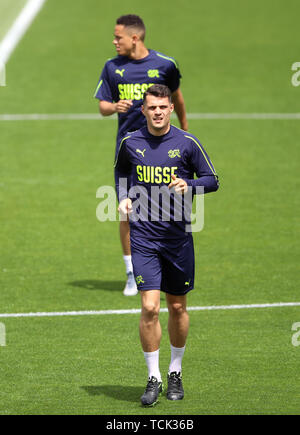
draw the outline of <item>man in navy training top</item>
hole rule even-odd
[[[171,347],[171,362],[169,367],[167,399],[172,400],[181,400],[184,395],[182,383],[182,363],[189,326],[189,318],[187,310],[187,293],[194,288],[194,252],[192,233],[186,231],[187,218],[175,219],[175,209],[176,201],[181,200],[189,188],[195,194],[202,185],[202,192],[206,193],[216,191],[219,186],[217,174],[207,154],[196,137],[170,125],[170,118],[173,108],[170,89],[163,85],[154,85],[145,92],[142,110],[148,125],[122,139],[115,165],[115,177],[121,215],[129,216],[133,267],[136,280],[141,296],[140,338],[148,370],[148,383],[141,400],[143,406],[155,405],[162,390],[162,380],[159,367],[159,352],[161,337],[161,327],[159,322],[160,300],[160,291],[165,291],[169,315],[168,329]],[[169,191],[170,203],[169,219],[162,218],[165,201],[153,196],[154,188]],[[148,220],[144,214],[142,219],[132,218],[134,210],[147,209]],[[139,207],[136,208],[134,198],[139,199]],[[144,201],[140,201],[144,194]]]
[[[153,84],[165,84],[171,89],[172,97],[181,128],[186,131],[188,130],[184,100],[180,88],[180,71],[175,60],[153,50],[147,49],[144,43],[145,37],[145,27],[141,18],[135,15],[126,15],[119,18],[116,23],[113,44],[115,45],[118,56],[106,62],[97,86],[95,97],[100,100],[99,104],[101,115],[108,116],[118,113],[118,129],[116,151],[117,155],[121,138],[125,136],[128,131],[132,132],[146,125],[146,121],[141,112],[141,108],[144,92]],[[120,236],[127,275],[127,281],[124,291],[125,296],[132,296],[137,294],[137,289],[132,270],[129,222],[123,220],[120,224]]]

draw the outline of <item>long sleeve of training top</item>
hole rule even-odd
[[[191,145],[189,156],[189,161],[191,169],[197,177],[195,180],[190,173],[190,178],[183,177],[187,184],[193,188],[193,193],[197,193],[195,188],[202,186],[204,189],[204,193],[215,192],[219,187],[219,180],[213,165],[209,157],[204,149],[198,140],[193,136],[188,134],[184,134],[185,138],[189,140]]]
[[[115,183],[116,191],[119,202],[120,202],[128,197],[128,193],[130,188],[130,184],[131,176],[130,177],[132,167],[129,156],[127,155],[126,142],[126,138],[124,138],[121,143],[119,152],[116,159],[114,171],[115,179]]]

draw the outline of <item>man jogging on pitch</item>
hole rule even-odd
[[[167,397],[170,401],[183,399],[184,393],[182,382],[182,363],[189,327],[189,318],[187,310],[187,293],[194,288],[194,252],[192,235],[186,231],[187,218],[182,215],[182,220],[175,219],[175,211],[182,196],[189,188],[196,194],[198,186],[205,193],[216,191],[219,185],[217,175],[208,156],[196,137],[170,125],[170,116],[174,109],[171,98],[171,92],[165,85],[153,85],[145,94],[142,110],[148,125],[126,136],[121,143],[115,166],[115,176],[119,202],[119,210],[122,215],[129,215],[133,268],[141,298],[142,310],[140,322],[140,338],[148,370],[148,383],[141,400],[143,406],[155,405],[162,390],[162,381],[159,365],[159,353],[161,337],[161,329],[159,320],[160,302],[160,291],[165,291],[169,315],[168,329],[171,347],[171,360],[169,368]],[[153,194],[157,188],[169,192],[169,220],[164,219],[165,212],[164,205],[166,201]],[[134,198],[140,199],[138,210],[143,219],[137,219],[133,212],[136,208]]]
[[[176,113],[182,129],[187,131],[188,127],[187,122],[184,101],[180,88],[180,72],[176,61],[172,58],[153,50],[147,49],[144,42],[145,38],[145,27],[141,18],[135,15],[126,15],[119,18],[116,23],[113,44],[115,45],[118,56],[106,62],[97,86],[95,97],[100,100],[99,104],[101,115],[108,116],[118,113],[118,128],[116,154],[119,150],[120,140],[129,132],[134,131],[146,125],[146,121],[141,112],[141,108],[144,92],[153,84],[163,84],[168,86],[171,90]],[[132,271],[129,226],[128,221],[121,221],[120,226],[120,235],[127,275],[127,283],[123,293],[127,296],[138,294]]]

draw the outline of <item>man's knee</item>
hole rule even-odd
[[[142,313],[147,317],[157,317],[159,314],[159,307],[152,303],[148,303],[150,304],[145,304],[142,309]]]
[[[143,301],[142,308],[142,317],[145,319],[149,320],[153,320],[158,318],[160,309],[160,305],[154,301],[152,300],[145,300],[147,301]]]
[[[180,302],[176,301],[178,302],[173,302],[170,304],[169,305],[169,312],[171,316],[177,317],[181,317],[182,315],[186,315],[187,313],[186,305],[184,303]]]

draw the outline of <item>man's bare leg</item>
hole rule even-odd
[[[172,346],[178,348],[182,348],[185,346],[188,334],[189,328],[189,316],[187,310],[187,300],[186,295],[180,296],[166,294],[166,299],[168,307],[169,313],[168,331],[169,331],[170,342]]]
[[[181,400],[184,396],[184,392],[182,384],[182,360],[184,355],[186,342],[189,329],[189,316],[187,310],[187,306],[186,295],[182,296],[178,296],[167,294],[166,297],[169,313],[169,319],[168,326],[171,348],[171,361],[169,366],[167,399],[172,400]]]
[[[140,339],[146,362],[148,369],[148,377],[151,378],[152,376],[156,377],[161,382],[161,377],[159,367],[159,351],[162,333],[161,326],[159,321],[160,301],[160,290],[151,290],[149,291],[141,291],[141,301],[142,307],[140,323]]]
[[[151,290],[147,291],[141,291],[141,299],[142,309],[140,323],[140,336],[142,347],[144,352],[153,352],[159,350],[161,338],[162,334],[161,327],[159,320],[160,302],[160,290]]]
[[[157,402],[159,395],[162,391],[162,381],[159,366],[159,349],[162,335],[161,326],[159,321],[160,301],[160,290],[150,290],[148,291],[141,291],[141,297],[142,309],[140,323],[140,337],[145,359],[148,369],[148,383],[145,391],[141,399],[142,404],[146,406],[152,406]]]
[[[120,238],[122,247],[123,255],[126,256],[131,256],[130,237],[130,229],[129,222],[128,220],[126,221],[121,221],[120,224]]]
[[[131,257],[130,234],[130,230],[129,221],[120,221],[120,237],[123,253],[123,258],[125,263],[127,276],[127,282],[123,294],[126,296],[135,296],[138,292],[136,284],[133,273],[132,261]]]

